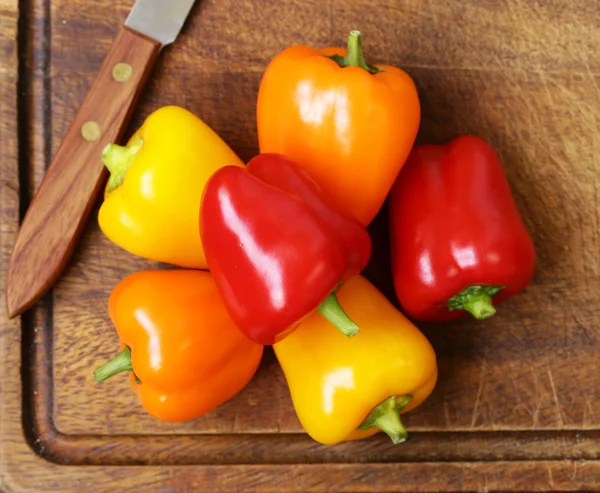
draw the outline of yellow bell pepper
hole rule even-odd
[[[355,338],[348,338],[338,331],[331,329],[327,321],[318,312],[307,318],[293,333],[273,347],[288,384],[295,411],[304,429],[314,440],[323,444],[331,444],[368,437],[380,431],[386,432],[394,444],[406,441],[407,433],[399,416],[417,407],[432,393],[437,381],[437,366],[435,352],[428,340],[375,286],[362,276],[355,276],[344,283],[337,292],[338,300],[346,312],[362,329]]]
[[[110,143],[103,151],[102,159],[110,174],[98,218],[100,228],[109,240],[134,255],[156,261],[188,268],[208,269],[199,233],[199,213],[202,194],[207,181],[217,169],[227,165],[243,166],[243,162],[209,126],[189,111],[177,106],[165,106],[153,112],[131,138],[125,147]]]

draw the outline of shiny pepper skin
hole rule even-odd
[[[348,339],[337,331],[327,330],[327,321],[318,313],[312,315],[301,324],[298,329],[272,348],[283,370],[297,415],[306,432],[315,440],[325,445],[365,438],[384,429],[395,443],[405,441],[407,434],[398,415],[416,408],[431,394],[437,381],[437,366],[435,352],[428,340],[375,286],[362,276],[355,276],[344,283],[337,292],[340,304],[352,319],[362,328],[356,338]]]
[[[108,239],[131,254],[148,259],[187,268],[206,269],[207,265],[198,229],[198,213],[205,183],[216,170],[226,165],[243,166],[243,162],[209,126],[186,109],[175,106],[165,106],[153,112],[131,138],[127,146],[108,145],[103,154],[103,161],[111,172],[98,217],[99,226]]]
[[[331,198],[364,225],[368,225],[381,208],[414,143],[420,125],[421,109],[416,87],[410,76],[403,70],[387,64],[368,65],[363,58],[360,33],[354,31],[349,35],[348,49],[336,48],[317,49],[306,46],[294,46],[287,48],[274,57],[265,70],[259,89],[257,104],[257,124],[260,153],[280,153],[294,160],[308,172]]]
[[[130,371],[132,387],[139,397],[143,406],[149,414],[158,419],[173,422],[189,420],[202,415],[222,404],[242,390],[255,374],[263,353],[263,346],[249,341],[237,328],[227,313],[209,272],[194,270],[167,270],[139,271],[129,276],[116,285],[109,298],[109,314],[117,330],[123,350],[117,357],[95,371],[95,378],[101,381],[121,371]]]
[[[415,147],[390,193],[389,210],[392,266],[395,290],[404,311],[414,320],[432,322],[450,321],[471,313],[476,319],[484,319],[493,315],[498,304],[524,290],[533,278],[536,259],[534,244],[519,213],[500,159],[491,146],[481,138],[473,135],[463,135],[444,145],[422,145]]]
[[[340,309],[334,291],[341,282],[361,272],[368,262],[371,252],[371,240],[365,227],[338,207],[330,199],[306,172],[286,156],[271,153],[254,156],[245,168],[225,167],[217,171],[208,181],[202,198],[201,217],[201,237],[205,247],[207,261],[225,305],[239,328],[251,340],[264,344],[272,344],[286,337],[309,314],[318,309],[336,327],[351,337],[360,330]]]

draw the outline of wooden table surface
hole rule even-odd
[[[251,492],[466,491],[576,491],[600,489],[600,345],[600,178],[598,127],[600,122],[600,9],[596,0],[479,1],[389,0],[201,0],[177,42],[163,52],[131,125],[130,132],[153,110],[168,103],[187,107],[211,125],[245,161],[256,152],[255,99],[262,71],[275,53],[292,44],[343,45],[350,29],[362,30],[367,59],[405,67],[417,83],[424,113],[418,142],[442,143],[461,133],[475,133],[490,141],[503,160],[519,208],[535,242],[539,261],[534,281],[525,292],[502,305],[496,316],[482,324],[467,320],[442,326],[421,326],[437,351],[441,379],[432,397],[405,419],[411,440],[395,448],[383,437],[330,447],[318,446],[303,433],[292,407],[283,376],[269,348],[253,382],[230,402],[201,418],[182,424],[159,423],[144,412],[123,377],[97,385],[91,371],[117,351],[117,338],[105,305],[112,287],[127,274],[156,265],[126,253],[101,236],[94,211],[73,261],[53,291],[19,320],[7,320],[5,303],[0,304],[0,490],[8,492],[43,491]],[[2,0],[0,7],[0,186],[2,280],[18,227],[19,209],[26,207],[118,28],[132,6],[132,0]],[[375,249],[367,274],[392,300],[384,209],[371,228]]]

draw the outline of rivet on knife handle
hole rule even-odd
[[[107,176],[101,160],[101,151],[107,144],[120,139],[142,88],[145,83],[161,47],[160,43],[137,33],[125,27],[121,27],[92,85],[51,163],[37,192],[25,216],[9,262],[6,293],[8,313],[11,318],[29,308],[52,286],[63,270],[70,258],[97,196],[105,182]]]

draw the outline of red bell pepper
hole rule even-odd
[[[317,310],[336,327],[350,337],[360,330],[345,313],[337,301],[335,291],[342,281],[361,272],[368,262],[371,252],[371,240],[364,226],[337,207],[310,176],[293,161],[279,154],[261,154],[252,159],[245,168],[229,166],[217,170],[206,183],[201,204],[200,232],[209,268],[231,317],[248,338],[265,345],[281,341],[309,315]]]
[[[536,256],[533,242],[525,227],[517,208],[506,176],[498,156],[489,144],[476,136],[464,135],[443,146],[423,145],[414,148],[390,193],[389,211],[393,280],[398,299],[405,312],[414,320],[438,322],[456,319],[470,312],[476,319],[484,319],[494,314],[496,310],[494,306],[524,289],[533,278]]]

